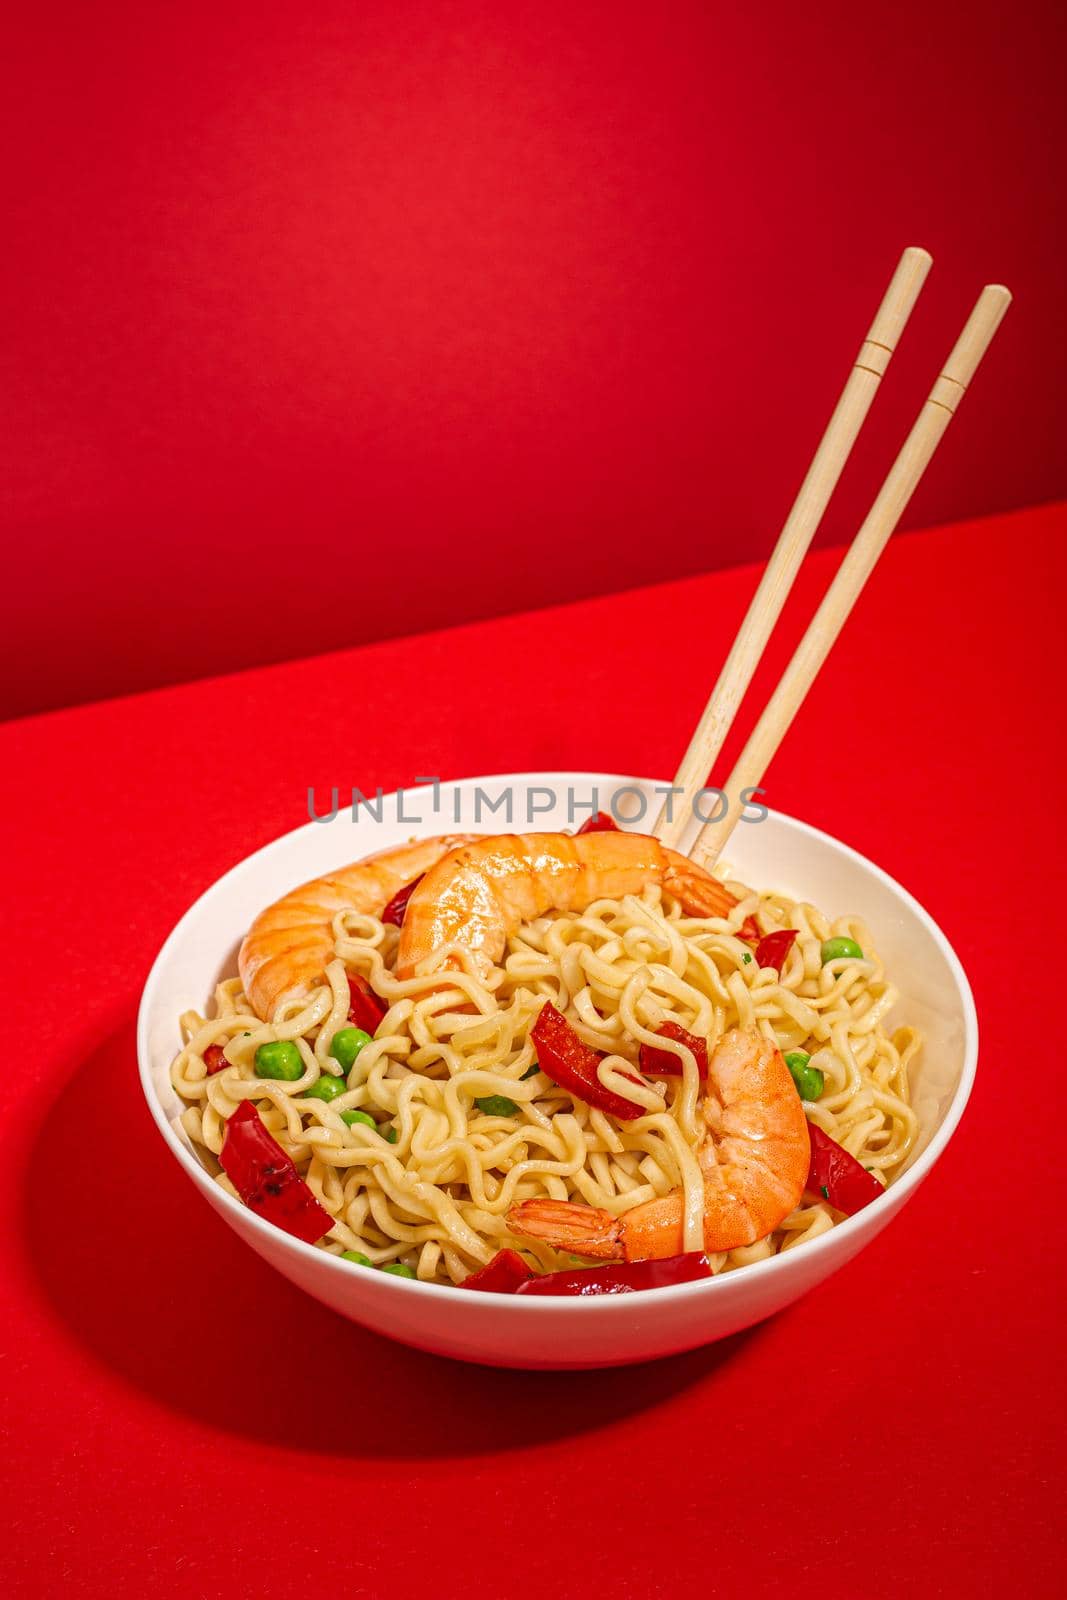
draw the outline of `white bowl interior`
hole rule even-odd
[[[878,1231],[923,1178],[957,1123],[969,1092],[977,1054],[977,1028],[967,979],[944,935],[908,893],[863,857],[817,830],[779,814],[737,826],[727,853],[734,875],[753,886],[778,889],[813,903],[831,917],[851,912],[864,918],[902,998],[891,1020],[918,1025],[926,1041],[913,1070],[913,1097],[922,1128],[921,1142],[885,1199],[802,1248],[709,1282],[620,1299],[567,1302],[513,1300],[421,1285],[352,1269],[265,1224],[226,1195],[209,1177],[178,1121],[184,1106],[170,1084],[169,1067],[181,1044],[178,1016],[191,1006],[203,1010],[219,977],[235,972],[237,946],[252,918],[266,904],[303,880],[414,836],[453,831],[540,830],[573,826],[587,814],[590,800],[605,810],[614,794],[633,827],[649,826],[659,804],[652,781],[603,774],[510,774],[383,797],[378,821],[360,806],[357,820],[343,810],[332,821],[310,822],[239,864],[210,888],[183,917],[162,949],[145,988],[137,1033],[142,1080],[149,1107],[175,1157],[227,1221],[283,1272],[344,1313],[410,1343],[475,1360],[500,1361],[500,1318],[509,1324],[508,1364],[555,1366],[601,1364],[603,1342],[575,1336],[576,1317],[587,1327],[606,1317],[630,1331],[612,1350],[612,1359],[637,1360],[706,1342],[767,1314],[825,1276]],[[544,1335],[516,1337],[513,1329],[547,1321],[546,1313],[568,1328],[568,1350],[544,1360]]]

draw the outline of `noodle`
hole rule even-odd
[[[181,1123],[223,1188],[236,1193],[217,1162],[228,1118],[242,1099],[253,1098],[264,1123],[335,1221],[320,1246],[331,1253],[358,1250],[377,1266],[403,1262],[423,1281],[459,1282],[505,1245],[523,1250],[545,1272],[574,1262],[545,1243],[509,1235],[505,1215],[517,1201],[538,1197],[584,1202],[617,1215],[678,1188],[684,1193],[684,1249],[703,1249],[703,1178],[695,1155],[704,1135],[697,1062],[687,1047],[656,1036],[668,1019],[713,1042],[729,1027],[757,1027],[783,1051],[805,1050],[825,1079],[821,1098],[805,1107],[809,1118],[884,1181],[899,1169],[916,1141],[919,1124],[909,1102],[908,1068],[922,1041],[912,1028],[885,1029],[897,996],[861,922],[848,916],[831,922],[811,905],[731,886],[741,899],[728,919],[691,917],[656,885],[620,901],[600,900],[580,915],[550,913],[512,935],[502,964],[483,981],[458,950],[459,970],[400,980],[393,973],[399,930],[373,917],[342,910],[333,920],[334,949],[324,982],[306,999],[282,1003],[270,1025],[255,1016],[236,978],[219,983],[209,1018],[190,1011],[181,1018],[185,1043],[172,1068],[173,1087],[187,1103]],[[598,1073],[605,1087],[641,1104],[645,1113],[623,1124],[578,1100],[538,1071],[530,1031],[545,998],[566,1012],[580,1038],[604,1054]],[[350,972],[365,977],[389,1009],[375,1036],[356,1056],[344,1092],[329,1101],[306,1094],[321,1074],[341,1070],[328,1053],[334,1034],[348,1024]],[[835,1224],[829,1204],[805,1199],[768,1239],[709,1258],[713,1272],[733,1269],[816,1237]],[[788,926],[800,934],[780,973],[758,968],[736,930],[755,911],[765,931]],[[255,1076],[257,1046],[272,1040],[292,1040],[305,1071],[285,1082]],[[631,1078],[642,1042],[678,1054],[682,1075],[636,1086]],[[865,958],[824,967],[820,944],[837,935],[856,940]],[[203,1054],[212,1045],[225,1046],[228,1066],[210,1075]],[[370,1114],[392,1143],[341,1112]],[[518,1109],[502,1116],[490,1097],[504,1097]]]

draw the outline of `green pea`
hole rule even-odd
[[[295,1043],[288,1041],[269,1041],[257,1047],[254,1058],[256,1075],[261,1078],[289,1081],[294,1081],[302,1077],[305,1069],[301,1055]]]
[[[821,1070],[809,1066],[810,1056],[802,1051],[787,1052],[784,1058],[801,1098],[806,1101],[814,1101],[821,1097],[824,1089],[824,1076]]]
[[[345,1110],[340,1113],[342,1120],[349,1126],[357,1124],[365,1125],[376,1131],[378,1126],[374,1118],[362,1110]]]
[[[491,1116],[508,1117],[517,1115],[519,1109],[516,1103],[508,1097],[500,1095],[492,1095],[484,1097],[475,1097],[475,1103],[484,1114]]]
[[[816,1101],[822,1096],[824,1089],[824,1077],[821,1070],[809,1067],[793,1074],[801,1099],[808,1102]]]
[[[526,1081],[539,1073],[541,1069],[536,1062],[523,1073],[521,1081]]]
[[[348,1026],[335,1033],[330,1045],[329,1053],[339,1064],[346,1073],[350,1070],[360,1052],[365,1045],[371,1042],[371,1035],[364,1030],[356,1027]]]
[[[821,960],[823,965],[842,959],[864,959],[864,953],[860,946],[852,939],[845,937],[835,937],[823,942],[821,946]]]
[[[316,1098],[328,1102],[345,1093],[347,1089],[347,1084],[345,1078],[323,1073],[310,1088],[305,1091],[305,1096]]]
[[[386,1273],[396,1276],[411,1279],[416,1279],[416,1273],[414,1269],[408,1265],[403,1263],[396,1262],[385,1266],[380,1270]]]
[[[361,1110],[347,1110],[340,1113],[342,1120],[349,1126],[357,1125],[366,1126],[378,1134],[390,1144],[395,1144],[398,1139],[398,1130],[392,1125],[378,1124],[372,1116]]]
[[[340,1259],[345,1260],[364,1267],[373,1267],[373,1263],[367,1255],[361,1252],[352,1250],[346,1250],[341,1253]]]

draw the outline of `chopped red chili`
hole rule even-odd
[[[602,831],[620,831],[618,825],[611,815],[598,810],[584,822],[576,831],[576,836]]]
[[[604,1087],[597,1075],[598,1066],[603,1057],[594,1049],[584,1043],[564,1016],[551,1002],[545,1002],[530,1032],[541,1070],[570,1093],[592,1106],[623,1121],[646,1115],[645,1108]],[[626,1074],[636,1084],[640,1079]]]
[[[398,926],[402,925],[409,901],[414,891],[426,874],[422,874],[400,890],[387,904],[381,915],[381,922]]]
[[[677,1022],[668,1021],[655,1030],[658,1035],[685,1045],[690,1049],[695,1057],[700,1081],[706,1081],[708,1074],[707,1040],[692,1034]],[[639,1060],[642,1072],[649,1076],[682,1076],[682,1062],[678,1055],[643,1043],[640,1047]]]
[[[703,1253],[691,1252],[659,1260],[612,1264],[604,1267],[567,1269],[554,1273],[533,1276],[517,1287],[516,1294],[527,1295],[583,1297],[624,1294],[698,1280],[709,1276],[708,1261]]]
[[[794,943],[799,935],[798,930],[792,929],[774,931],[760,938],[755,951],[755,960],[758,967],[772,967],[780,971]]]
[[[348,974],[351,1002],[348,1018],[349,1022],[363,1029],[373,1037],[388,1009],[384,1002],[375,994],[368,981],[360,975]]]
[[[838,1210],[851,1215],[880,1197],[885,1191],[879,1181],[848,1152],[813,1122],[808,1122],[811,1156],[806,1188],[813,1194],[819,1194]]]
[[[264,1126],[252,1102],[244,1099],[229,1119],[219,1159],[246,1206],[285,1231],[309,1243],[317,1242],[333,1224],[333,1218],[319,1203],[290,1158]]]
[[[533,1271],[515,1250],[504,1249],[497,1252],[490,1262],[464,1279],[460,1287],[478,1290],[509,1294],[515,1293],[523,1282],[533,1276]]]
[[[203,1057],[207,1070],[208,1075],[212,1075],[224,1069],[230,1064],[225,1056],[223,1046],[216,1044],[211,1044],[204,1052]]]

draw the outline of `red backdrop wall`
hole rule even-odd
[[[1054,409],[1060,393],[1063,102],[1056,5],[817,4],[436,3],[99,4],[37,7],[9,27],[3,114],[10,194],[5,206],[4,583],[7,715],[746,559],[769,549],[899,248],[923,242],[937,265],[823,537],[850,533],[983,280],[1008,281],[1018,304],[909,518],[912,525],[1057,497],[1067,486]]]

